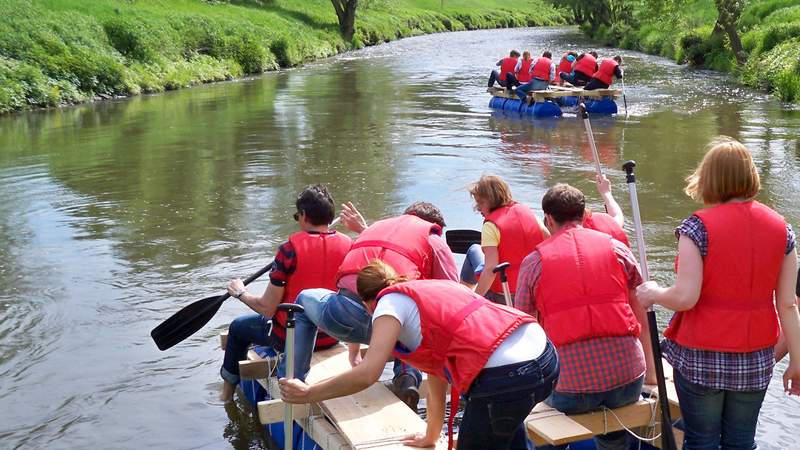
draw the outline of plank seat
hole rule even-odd
[[[571,97],[578,96],[588,98],[595,98],[597,99],[610,96],[615,99],[621,97],[621,90],[615,89],[600,89],[587,91],[582,88],[571,87],[552,85],[550,90],[545,90],[529,91],[528,96],[533,98],[536,102],[561,97]],[[510,93],[507,89],[500,87],[489,87],[486,91],[496,97],[512,99],[520,99],[515,93]]]

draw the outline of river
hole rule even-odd
[[[574,30],[548,28],[463,32],[411,38],[247,80],[217,84],[163,94],[0,117],[0,383],[0,448],[259,448],[265,445],[242,403],[224,406],[217,399],[222,354],[217,336],[233,318],[249,309],[232,299],[203,330],[167,352],[159,352],[148,335],[151,329],[178,309],[196,299],[223,292],[228,278],[246,276],[268,263],[278,245],[293,231],[294,196],[308,183],[327,183],[338,201],[353,201],[370,221],[397,213],[415,199],[439,204],[450,228],[479,228],[482,219],[474,211],[465,187],[482,174],[495,173],[510,181],[515,197],[540,211],[541,195],[554,183],[567,182],[583,189],[595,210],[602,205],[594,188],[591,152],[582,124],[573,116],[555,120],[530,120],[494,114],[487,108],[486,78],[494,63],[512,47],[557,55],[568,49],[589,49],[592,45]],[[766,95],[733,85],[729,76],[677,66],[666,59],[603,47],[600,54],[625,56],[628,117],[594,118],[592,123],[604,168],[627,215],[631,210],[620,165],[627,159],[636,159],[638,188],[653,278],[669,283],[676,246],[672,229],[698,206],[682,193],[683,179],[699,161],[710,138],[721,133],[740,139],[752,150],[762,177],[761,200],[777,209],[795,226],[800,225],[800,110],[783,106]],[[757,440],[764,449],[793,448],[800,423],[800,402],[782,393],[783,363],[778,365],[761,414]]]

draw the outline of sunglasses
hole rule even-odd
[[[293,217],[295,221],[299,221],[300,214],[302,214],[302,211],[298,211],[293,214]]]

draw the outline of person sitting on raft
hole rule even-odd
[[[514,73],[507,75],[507,82],[511,85],[515,87],[531,81],[532,76],[530,72],[532,64],[530,52],[526,50],[527,51],[523,51],[522,57],[515,66]]]
[[[624,224],[624,215],[622,210],[612,195],[610,181],[603,175],[599,175],[595,178],[598,191],[603,199],[606,212],[592,212],[588,207],[585,211],[582,226],[585,228],[591,229],[605,233],[629,247],[630,245],[628,238],[623,228]]]
[[[593,74],[591,79],[584,88],[585,90],[608,89],[613,82],[613,76],[620,80],[623,76],[622,65],[622,57],[618,55],[611,59],[605,59],[601,60],[597,71]]]
[[[440,437],[444,422],[447,384],[451,384],[451,411],[454,418],[460,392],[466,401],[458,437],[458,450],[524,450],[528,448],[524,421],[534,406],[549,395],[558,377],[558,359],[555,350],[534,318],[513,308],[492,303],[462,285],[451,281],[431,280],[405,281],[386,263],[377,259],[362,269],[357,278],[358,292],[371,314],[373,329],[369,350],[361,363],[344,373],[319,383],[308,385],[297,379],[279,379],[282,400],[291,403],[314,403],[359,392],[377,382],[389,357],[398,358],[427,372],[427,431],[405,437],[404,444],[416,447],[432,447]]]
[[[572,76],[573,69],[572,67],[577,57],[577,53],[573,51],[565,52],[556,68],[557,80],[553,80],[560,85],[563,85],[564,81],[561,75],[562,73],[568,76]]]
[[[500,277],[492,271],[501,262],[511,263],[506,271],[512,300],[516,287],[517,275],[522,259],[550,234],[531,209],[513,199],[510,186],[500,177],[492,175],[485,175],[469,186],[469,192],[475,202],[475,208],[484,218],[480,245],[474,243],[468,250],[461,271],[461,279],[464,284],[475,289],[478,294],[498,303],[505,303]]]
[[[579,55],[572,66],[572,74],[560,73],[559,76],[562,80],[567,82],[575,86],[585,86],[591,79],[594,73],[597,72],[597,62],[598,54],[591,50],[590,52]]]
[[[555,65],[551,59],[552,55],[549,51],[545,51],[542,55],[533,61],[530,68],[531,79],[528,83],[518,86],[516,90],[517,96],[524,101],[526,100],[529,92],[533,90],[544,90],[549,89],[549,86],[555,75]]]
[[[233,320],[229,327],[221,375],[224,381],[220,396],[221,401],[231,401],[239,381],[239,361],[246,359],[248,349],[251,344],[274,347],[278,352],[283,350],[286,333],[285,328],[286,317],[284,313],[276,313],[277,304],[294,302],[300,291],[311,287],[335,287],[335,274],[351,247],[352,241],[349,237],[328,228],[334,217],[334,200],[324,185],[308,186],[301,192],[295,203],[297,210],[294,217],[301,231],[294,233],[279,248],[275,256],[273,267],[269,274],[270,282],[261,297],[250,293],[240,279],[231,280],[227,286],[228,294],[237,298],[258,313],[239,317]],[[311,343],[314,349],[329,348],[338,342],[334,339],[320,332]],[[278,370],[285,374],[283,365]]]
[[[675,232],[678,238],[677,273],[674,286],[661,287],[655,282],[648,282],[639,287],[636,295],[644,308],[658,304],[676,312],[664,333],[663,354],[674,368],[674,379],[685,429],[684,448],[754,449],[757,419],[771,379],[776,356],[774,347],[782,330],[791,357],[783,377],[785,390],[790,394],[800,395],[800,319],[795,293],[797,262],[794,232],[781,215],[754,199],[761,188],[758,171],[747,148],[736,140],[721,136],[711,142],[710,148],[688,181],[685,191],[691,198],[706,205],[682,222]]]
[[[576,414],[603,408],[617,408],[638,401],[646,374],[648,384],[656,381],[652,357],[645,311],[637,302],[633,290],[643,281],[634,256],[628,247],[606,234],[582,227],[586,199],[580,190],[565,184],[558,184],[547,191],[542,200],[546,225],[553,235],[524,259],[520,271],[515,304],[517,308],[538,318],[559,353],[561,373],[557,386],[545,403],[566,414]],[[627,432],[623,430],[597,436],[597,447],[605,449],[628,449]]]
[[[458,281],[455,257],[441,235],[445,223],[440,210],[428,202],[417,202],[412,204],[399,216],[378,221],[368,227],[352,205],[346,205],[342,213],[343,223],[352,230],[360,233],[342,262],[335,279],[336,292],[329,288],[304,290],[298,295],[297,304],[304,306],[304,313],[296,314],[296,334],[295,373],[298,379],[304,379],[310,367],[314,336],[319,328],[327,334],[349,343],[350,361],[354,367],[361,362],[360,345],[369,343],[372,330],[369,314],[356,290],[357,273],[374,259],[382,258],[398,272],[411,279],[440,279]],[[394,364],[393,391],[414,410],[420,397],[417,388],[422,381],[419,371],[397,359]]]
[[[488,82],[488,87],[493,87],[496,81],[500,86],[508,89],[512,89],[513,85],[509,83],[507,77],[509,73],[513,75],[514,72],[517,65],[520,54],[517,50],[511,50],[509,56],[500,60],[495,65],[501,68],[499,70],[492,70]]]

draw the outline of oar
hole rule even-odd
[[[452,252],[455,253],[465,254],[471,245],[476,244],[480,244],[481,240],[481,232],[476,230],[460,229],[456,229],[452,230],[447,230],[445,234],[446,241]]]
[[[286,343],[285,347],[286,363],[286,378],[290,379],[294,378],[295,350],[295,323],[294,314],[304,312],[303,306],[291,303],[285,303],[278,305],[277,310],[287,312],[286,329]],[[284,405],[284,433],[285,437],[284,442],[284,450],[292,450],[294,439],[293,412],[293,404],[286,402]]]
[[[228,292],[222,295],[207,297],[197,301],[181,309],[152,330],[150,335],[160,350],[164,351],[179,343],[193,334],[209,322],[219,309],[222,303],[231,296]],[[243,284],[247,285],[267,272],[272,268],[273,262],[266,266],[246,279]]]
[[[625,90],[624,75],[621,79],[622,89],[623,102],[624,102],[625,115],[627,118],[628,114],[627,102],[626,97]]]
[[[602,171],[599,159],[599,155],[596,146],[589,118],[589,116],[584,103],[580,103],[579,106],[580,113],[583,120],[592,151],[595,164],[596,172],[598,176],[602,176]]]
[[[662,356],[658,337],[659,333],[654,309],[652,307],[647,310],[648,323],[657,379],[659,401],[661,412],[661,430],[662,450],[673,450],[677,448],[673,432],[670,410],[662,361]],[[641,270],[644,281],[649,281],[649,273],[647,265],[646,252],[638,201],[634,171],[635,161],[628,161],[622,166],[626,173],[626,180],[629,191],[635,228]]]

